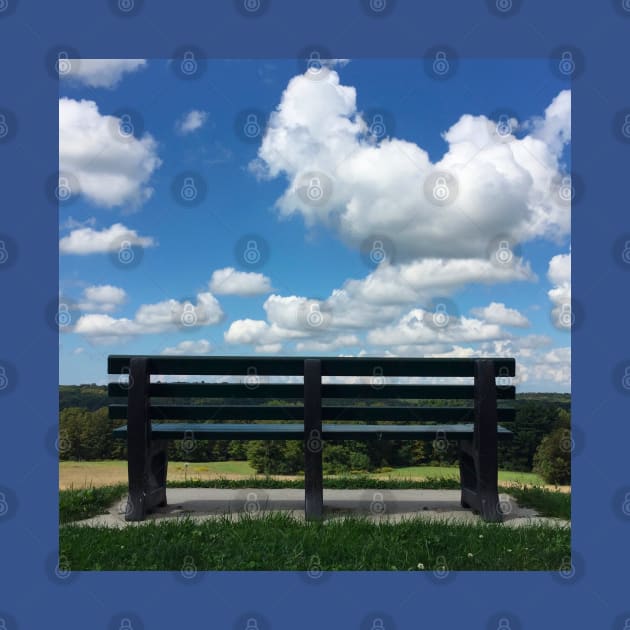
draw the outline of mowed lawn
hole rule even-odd
[[[109,486],[127,482],[127,461],[106,460],[85,462],[61,461],[59,467],[59,489]],[[169,481],[199,480],[221,478],[233,479],[259,477],[247,461],[227,461],[225,462],[205,462],[197,463],[169,462],[168,475]],[[428,466],[397,468],[383,473],[376,473],[368,476],[380,479],[411,479],[444,478],[459,479],[459,468],[455,466],[446,467]],[[545,485],[543,481],[537,474],[521,472],[499,471],[499,482],[505,484]],[[281,476],[287,479],[300,478],[296,476]],[[360,473],[364,477],[366,473]]]

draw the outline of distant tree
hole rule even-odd
[[[111,457],[113,437],[111,433],[111,427],[106,407],[93,412],[81,408],[71,407],[64,409],[60,412],[59,430],[59,439],[60,459],[85,460],[105,459]]]
[[[357,442],[349,442],[345,443],[326,443],[323,452],[323,471],[327,474],[336,474],[353,471],[367,471],[373,469],[367,451],[365,443]]]
[[[549,484],[567,485],[571,483],[571,456],[572,444],[570,424],[570,415],[568,411],[561,408],[556,411],[556,420],[553,431],[543,438],[535,453],[533,460],[533,471],[541,476]]]
[[[499,441],[499,467],[506,470],[523,471],[532,471],[534,455],[542,439],[552,431],[558,423],[558,407],[554,404],[538,400],[531,400],[527,399],[517,406],[516,419],[512,422],[501,422],[500,424],[514,433],[512,440]]]
[[[303,469],[303,458],[302,443],[294,441],[251,441],[247,450],[247,460],[257,473],[262,474],[293,474]]]
[[[570,429],[563,427],[558,427],[542,440],[535,454],[534,458],[533,471],[541,476],[545,482],[550,484],[567,485],[571,483],[571,450],[570,446],[571,442]]]

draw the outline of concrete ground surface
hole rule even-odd
[[[126,522],[124,516],[126,505],[126,498],[109,507],[107,513],[77,522],[87,526],[127,527],[185,517],[200,522],[209,519],[226,516],[237,520],[244,515],[259,516],[272,512],[288,513],[300,520],[304,520],[304,489],[268,489],[168,488],[167,493],[168,505],[155,511],[142,522]],[[472,523],[481,521],[479,516],[460,506],[460,490],[352,490],[324,489],[324,512],[325,520],[353,516],[365,517],[377,522],[385,520],[395,522],[409,518],[438,519],[461,523]],[[508,494],[500,494],[500,502],[504,517],[504,526],[516,527],[540,524],[555,526],[569,526],[570,522],[555,518],[540,517],[534,509],[520,507]]]

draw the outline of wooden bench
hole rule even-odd
[[[114,429],[114,436],[127,439],[129,498],[126,520],[142,520],[153,508],[166,505],[167,441],[179,439],[208,440],[302,440],[304,445],[305,513],[307,519],[320,519],[323,512],[322,452],[325,440],[452,440],[458,442],[461,485],[461,505],[480,513],[484,521],[502,521],[498,495],[497,442],[513,435],[497,423],[514,419],[515,409],[498,407],[496,399],[515,399],[515,389],[508,381],[515,373],[514,358],[449,359],[349,357],[123,356],[108,356],[108,374],[118,376],[118,382],[109,382],[109,394],[115,401],[109,407],[110,419],[126,419],[128,425]],[[473,384],[392,384],[390,377],[431,377],[435,380],[456,377],[473,377]],[[151,375],[200,377],[212,375],[217,382],[151,382]],[[322,383],[322,377],[369,377],[369,382],[356,384]],[[421,406],[421,400],[473,401],[467,406]],[[159,398],[192,399],[215,399],[203,404],[163,404]],[[303,383],[262,383],[260,377],[303,377]],[[373,399],[389,402],[389,406],[364,406]],[[265,404],[264,398],[290,402],[282,406]],[[219,382],[216,377],[229,377],[240,382]],[[262,404],[242,404],[244,399],[254,399]],[[375,424],[383,420],[401,424]]]

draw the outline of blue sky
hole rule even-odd
[[[60,294],[71,313],[60,334],[60,383],[106,382],[106,355],[115,353],[320,354],[447,356],[516,356],[519,391],[570,391],[570,332],[565,323],[570,310],[570,169],[570,95],[567,84],[551,74],[546,60],[460,60],[453,77],[435,79],[419,60],[345,60],[329,63],[312,75],[294,60],[207,60],[200,77],[186,81],[169,60],[81,61],[60,82],[60,170],[73,194],[60,202]],[[122,242],[130,242],[135,259],[126,265],[118,255]],[[496,250],[507,239],[510,262],[497,264]],[[246,262],[243,250],[252,239],[256,245],[255,266]],[[180,193],[192,177],[195,197],[190,203]],[[431,196],[440,182],[449,188],[446,200]],[[440,309],[448,314],[447,321],[433,318]]]

